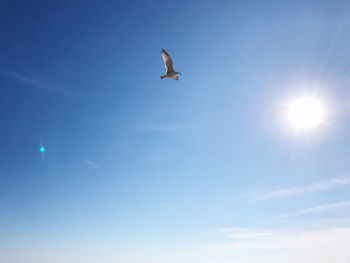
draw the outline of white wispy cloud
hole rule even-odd
[[[254,263],[258,262],[265,263],[293,263],[297,262],[302,263],[316,262],[321,263],[348,263],[350,256],[350,227],[346,228],[331,228],[318,230],[296,231],[279,231],[260,230],[256,231],[248,229],[246,230],[242,229],[238,230],[243,233],[243,236],[248,238],[238,238],[234,237],[227,241],[227,237],[226,233],[222,233],[225,238],[225,242],[217,242],[199,247],[193,262],[212,263],[218,262],[225,263],[233,262],[248,263]],[[261,233],[269,233],[269,235],[261,235]]]
[[[73,96],[74,94],[69,90],[63,87],[55,85],[45,83],[39,80],[10,71],[4,70],[0,70],[0,75],[3,75],[2,76],[10,79],[17,82],[22,83],[22,84],[32,88],[46,92],[53,93],[66,96]]]
[[[148,127],[149,129],[157,131],[175,131],[182,130],[186,128],[186,125],[177,124],[165,123],[161,123],[157,124],[153,124],[153,125]]]
[[[242,228],[220,228],[216,230],[216,233],[220,235],[224,235],[230,238],[237,239],[243,239],[260,238],[270,236],[275,234],[274,232],[270,231],[259,231]]]
[[[96,164],[90,161],[85,159],[86,160],[83,160],[85,163],[95,168],[99,168],[99,165]]]
[[[139,122],[136,126],[137,129],[144,130],[154,131],[165,132],[170,132],[183,130],[189,127],[188,126],[188,125],[182,123],[174,122],[163,122],[141,121],[143,122]]]
[[[350,177],[348,176],[344,177],[330,178],[330,179],[315,183],[305,186],[300,187],[296,187],[284,188],[271,191],[263,193],[260,193],[255,196],[257,200],[263,200],[273,198],[278,198],[282,197],[295,196],[305,194],[312,193],[329,190],[340,186],[350,184]]]
[[[284,217],[290,217],[294,216],[311,214],[316,213],[323,212],[331,210],[347,208],[350,208],[350,200],[346,200],[348,201],[344,201],[332,203],[328,203],[304,209],[302,209],[293,213],[288,214],[281,216]]]

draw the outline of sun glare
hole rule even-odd
[[[287,116],[289,124],[297,131],[308,131],[313,130],[318,127],[324,122],[325,116],[325,108],[318,99],[311,97],[304,97],[295,100],[289,103],[287,107]]]

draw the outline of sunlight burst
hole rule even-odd
[[[319,126],[324,122],[325,118],[325,109],[321,102],[315,98],[311,97],[304,97],[295,100],[288,104],[287,111],[287,116],[289,124],[297,131],[308,131],[313,130]]]

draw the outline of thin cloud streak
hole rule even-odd
[[[257,231],[249,229],[241,228],[220,228],[216,230],[216,233],[219,235],[224,235],[230,238],[236,239],[238,240],[239,239],[243,240],[257,238],[261,238],[270,236],[275,235],[275,232],[271,231]]]
[[[242,236],[251,236],[251,238],[240,239],[234,238],[225,242],[221,242],[207,245],[198,249],[195,262],[212,263],[217,262],[223,262],[227,263],[232,262],[252,263],[259,262],[279,263],[280,262],[288,263],[297,262],[303,263],[312,262],[328,263],[332,262],[343,263],[347,263],[350,256],[350,228],[345,227],[343,228],[330,228],[318,230],[272,232],[268,230],[258,231],[241,229],[240,232],[247,233]],[[260,233],[272,233],[261,237]],[[223,233],[223,238],[227,238],[226,233]]]
[[[50,93],[54,93],[59,95],[70,96],[74,96],[73,92],[62,87],[48,84],[44,83],[39,80],[28,77],[11,71],[1,70],[0,71],[0,75],[1,75],[8,78],[12,80],[23,84],[32,88]]]
[[[188,127],[186,125],[169,123],[150,123],[143,126],[142,125],[142,129],[154,131],[169,132],[182,130]]]
[[[96,164],[88,160],[84,160],[85,163],[95,168],[99,168],[99,165]]]
[[[311,214],[328,211],[331,210],[346,208],[350,208],[350,200],[346,200],[348,201],[344,201],[332,203],[328,203],[316,206],[310,208],[302,209],[298,211],[293,213],[287,214],[281,217],[291,217],[301,215],[306,215]]]
[[[276,198],[286,197],[291,196],[295,196],[299,195],[324,191],[335,188],[339,186],[350,184],[350,177],[340,177],[336,178],[333,178],[320,182],[308,185],[309,186],[287,188],[276,190],[264,193],[258,194],[257,193],[256,199],[261,200]]]

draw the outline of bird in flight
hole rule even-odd
[[[165,78],[171,78],[178,81],[179,77],[178,75],[181,74],[181,73],[174,70],[173,66],[173,62],[171,58],[167,52],[163,49],[162,50],[162,56],[166,70],[166,74],[159,77],[162,79]]]

